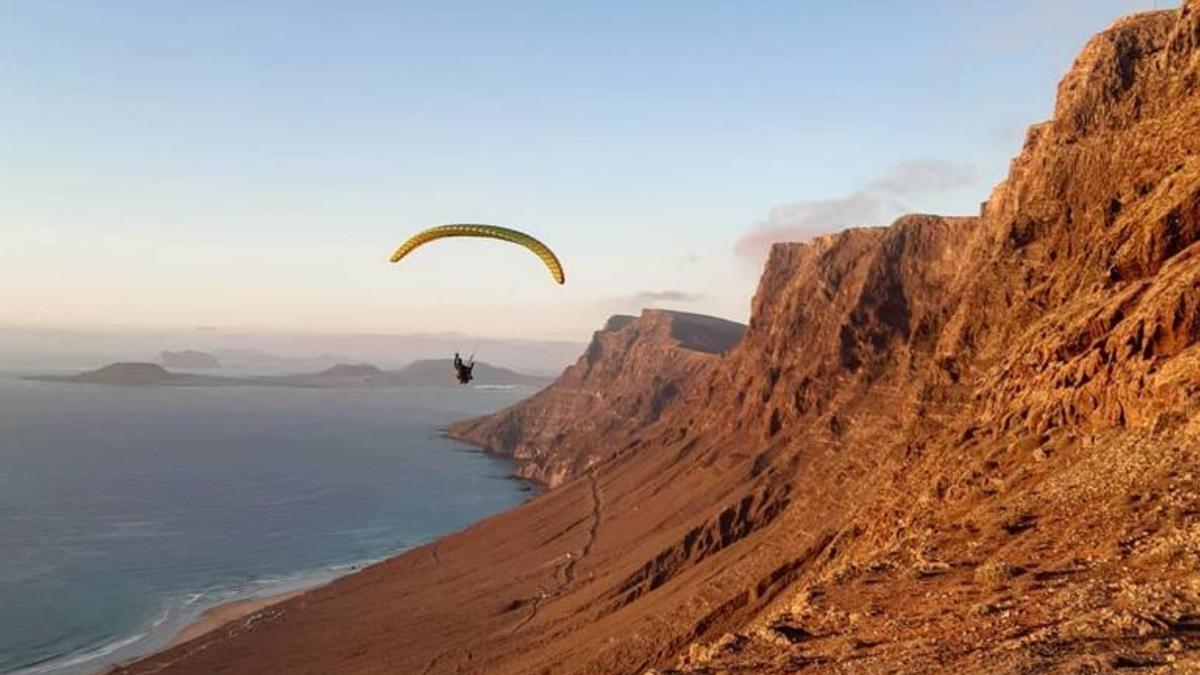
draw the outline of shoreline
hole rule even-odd
[[[306,580],[294,581],[262,594],[241,595],[208,607],[182,625],[156,647],[109,664],[102,671],[95,671],[101,675],[117,671],[126,666],[163,653],[180,645],[208,634],[230,624],[348,576],[358,573],[369,567],[405,553],[425,544],[418,544],[381,557],[365,559],[351,563],[330,566],[321,573],[308,575]]]
[[[326,585],[338,579],[360,573],[375,564],[387,561],[405,554],[419,547],[437,542],[451,533],[445,533],[428,541],[380,558],[355,563],[343,574],[302,586],[264,595],[235,598],[208,608],[174,634],[169,641],[158,648],[132,659],[130,663],[154,656],[219,629],[224,626]],[[441,435],[445,439],[466,445],[469,452],[509,461],[516,468],[522,463],[510,453],[498,452],[478,443],[451,435],[446,428],[441,428]],[[522,491],[530,493],[523,503],[540,495],[551,488],[539,479],[520,475],[514,471],[508,474],[507,479],[525,485]]]
[[[428,415],[420,408],[412,415],[414,428],[411,445],[455,470],[444,479],[478,487],[484,497],[457,502],[428,518],[419,528],[391,518],[359,533],[340,534],[316,555],[304,555],[298,570],[294,570],[295,561],[270,562],[278,555],[254,554],[256,566],[227,567],[220,551],[203,550],[211,569],[177,586],[169,578],[152,587],[133,583],[129,592],[138,605],[120,606],[121,612],[92,630],[75,632],[60,643],[13,653],[12,667],[24,675],[90,675],[124,667],[194,640],[223,641],[226,631],[236,631],[250,616],[339,578],[352,574],[473,525],[483,519],[519,506],[536,494],[536,483],[515,476],[513,459],[482,452],[476,445],[441,436],[442,420],[467,416],[462,408],[488,410],[527,393],[521,390],[510,392],[488,392],[484,395],[447,396],[437,391],[396,394],[397,401],[428,400]],[[19,395],[28,387],[35,388],[38,384],[21,379],[0,373],[0,381]],[[338,527],[354,528],[350,515],[340,517]],[[498,462],[453,455],[457,450]],[[340,398],[331,398],[336,413],[343,405]],[[358,415],[357,392],[349,399]],[[91,396],[78,395],[78,400],[90,405]],[[380,520],[377,515],[367,513],[369,524]],[[231,550],[230,559],[247,555]],[[9,673],[9,660],[0,669]],[[344,540],[347,548],[332,545]],[[403,493],[395,499],[403,505]]]
[[[439,429],[442,437],[469,447],[467,451],[493,458],[507,461],[512,465],[512,469],[507,478],[525,484],[521,491],[530,493],[529,500],[554,488],[551,485],[537,476],[520,474],[521,467],[537,465],[532,461],[516,457],[512,452],[498,451],[478,441],[455,435],[446,426]]]
[[[227,625],[331,583],[338,579],[360,573],[372,566],[406,554],[419,547],[437,542],[453,532],[447,532],[430,540],[385,556],[352,564],[344,573],[309,584],[259,596],[254,595],[232,599],[205,609],[200,615],[185,625],[161,646],[118,665],[110,666],[104,673],[123,666],[150,658],[219,629]],[[515,469],[522,462],[509,453],[498,452],[476,442],[453,436],[444,427],[439,430],[443,438],[467,446],[467,452],[509,461]],[[522,503],[541,495],[551,488],[536,478],[519,475],[515,470],[506,475],[506,479],[523,484],[522,492],[529,493]]]
[[[208,608],[201,615],[182,627],[164,646],[144,656],[156,654],[212,632],[231,622],[241,619],[319,587],[329,582],[325,581],[304,587],[262,596],[254,596],[231,600]]]
[[[406,554],[417,548],[434,543],[453,533],[447,532],[425,542],[380,557],[349,564],[343,573],[317,580],[312,583],[258,596],[252,595],[235,598],[207,608],[198,616],[183,626],[167,641],[158,647],[119,663],[112,664],[99,674],[105,674],[137,662],[159,655],[180,645],[208,634],[232,623],[307,593],[342,578],[361,573],[373,565],[385,562]],[[475,442],[453,436],[443,427],[440,434],[444,439],[465,445],[467,452],[509,461],[515,469],[521,462],[510,454],[498,452]],[[526,492],[527,496],[521,504],[541,495],[551,488],[536,478],[522,476],[513,471],[506,476],[507,480],[523,484],[522,492]],[[518,508],[519,504],[509,508]]]
[[[309,591],[325,585],[343,576],[355,573],[379,560],[375,559],[333,576],[320,575],[306,582],[294,582],[265,593],[240,595],[208,607],[189,617],[185,614],[168,623],[171,610],[164,611],[163,616],[151,626],[142,627],[138,631],[107,643],[64,654],[12,671],[16,675],[29,675],[57,673],[64,675],[105,675],[145,658],[153,656],[216,630],[227,624],[244,618]],[[134,648],[138,645],[144,646],[125,656],[95,663]],[[170,632],[159,630],[165,624],[176,624]],[[175,611],[188,612],[186,606]]]

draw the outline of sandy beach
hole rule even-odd
[[[218,605],[207,610],[196,620],[182,629],[164,649],[168,649],[210,632],[225,624],[299,595],[317,586],[313,586],[271,595],[241,599]]]

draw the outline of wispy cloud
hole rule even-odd
[[[643,309],[659,307],[665,305],[692,304],[703,299],[704,295],[680,290],[663,290],[655,291],[647,290],[628,295],[609,298],[603,304],[605,309],[610,312],[631,313],[636,313]]]
[[[736,242],[735,251],[739,256],[757,260],[765,256],[772,243],[783,241],[804,241],[816,236],[855,226],[884,224],[894,216],[907,210],[906,202],[913,198],[946,192],[972,184],[978,176],[973,167],[933,159],[921,159],[896,164],[884,175],[841,197],[815,200],[803,200],[773,207],[764,219],[757,223]]]
[[[662,291],[643,291],[633,296],[633,299],[639,302],[649,303],[666,302],[673,302],[692,303],[700,300],[703,296],[699,294],[676,290],[664,290]]]

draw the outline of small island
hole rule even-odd
[[[174,373],[155,363],[127,362],[120,362],[108,365],[98,369],[73,375],[53,375],[33,376],[24,379],[37,381],[124,386],[188,385],[209,384],[208,380],[218,379]]]
[[[122,386],[264,386],[302,388],[376,388],[454,386],[452,361],[448,359],[420,360],[394,371],[388,371],[371,364],[342,363],[318,372],[275,376],[221,377],[175,372],[155,363],[137,362],[113,363],[98,369],[71,375],[41,375],[24,378],[31,381]],[[492,387],[503,386],[542,387],[550,383],[551,378],[523,374],[508,369],[480,362],[475,367],[475,386]]]

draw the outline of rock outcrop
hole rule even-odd
[[[534,396],[496,414],[451,425],[450,435],[518,460],[516,474],[554,487],[612,456],[630,434],[657,420],[666,408],[676,404],[682,382],[718,362],[720,356],[737,344],[746,328],[740,324],[708,316],[663,310],[645,310],[640,317],[616,315],[595,335],[584,354],[551,385]]]
[[[134,666],[129,672],[298,671],[454,673],[791,672],[806,668],[876,672],[1095,672],[1123,668],[1200,671],[1200,384],[1200,4],[1189,0],[1181,8],[1122,19],[1090,42],[1062,82],[1053,119],[1033,127],[1009,174],[976,217],[907,216],[888,228],[856,229],[803,244],[777,244],[770,254],[745,336],[725,356],[700,356],[694,368],[665,379],[628,377],[618,362],[586,384],[600,393],[616,385],[632,424],[606,428],[596,407],[555,409],[550,399],[498,418],[522,423],[483,434],[505,448],[532,447],[560,467],[561,485],[520,508],[276,607],[270,617],[225,629]],[[619,325],[602,338],[630,354],[663,347],[659,336],[621,344]],[[654,392],[668,378],[671,397],[653,406]],[[583,383],[586,355],[571,378]]]

